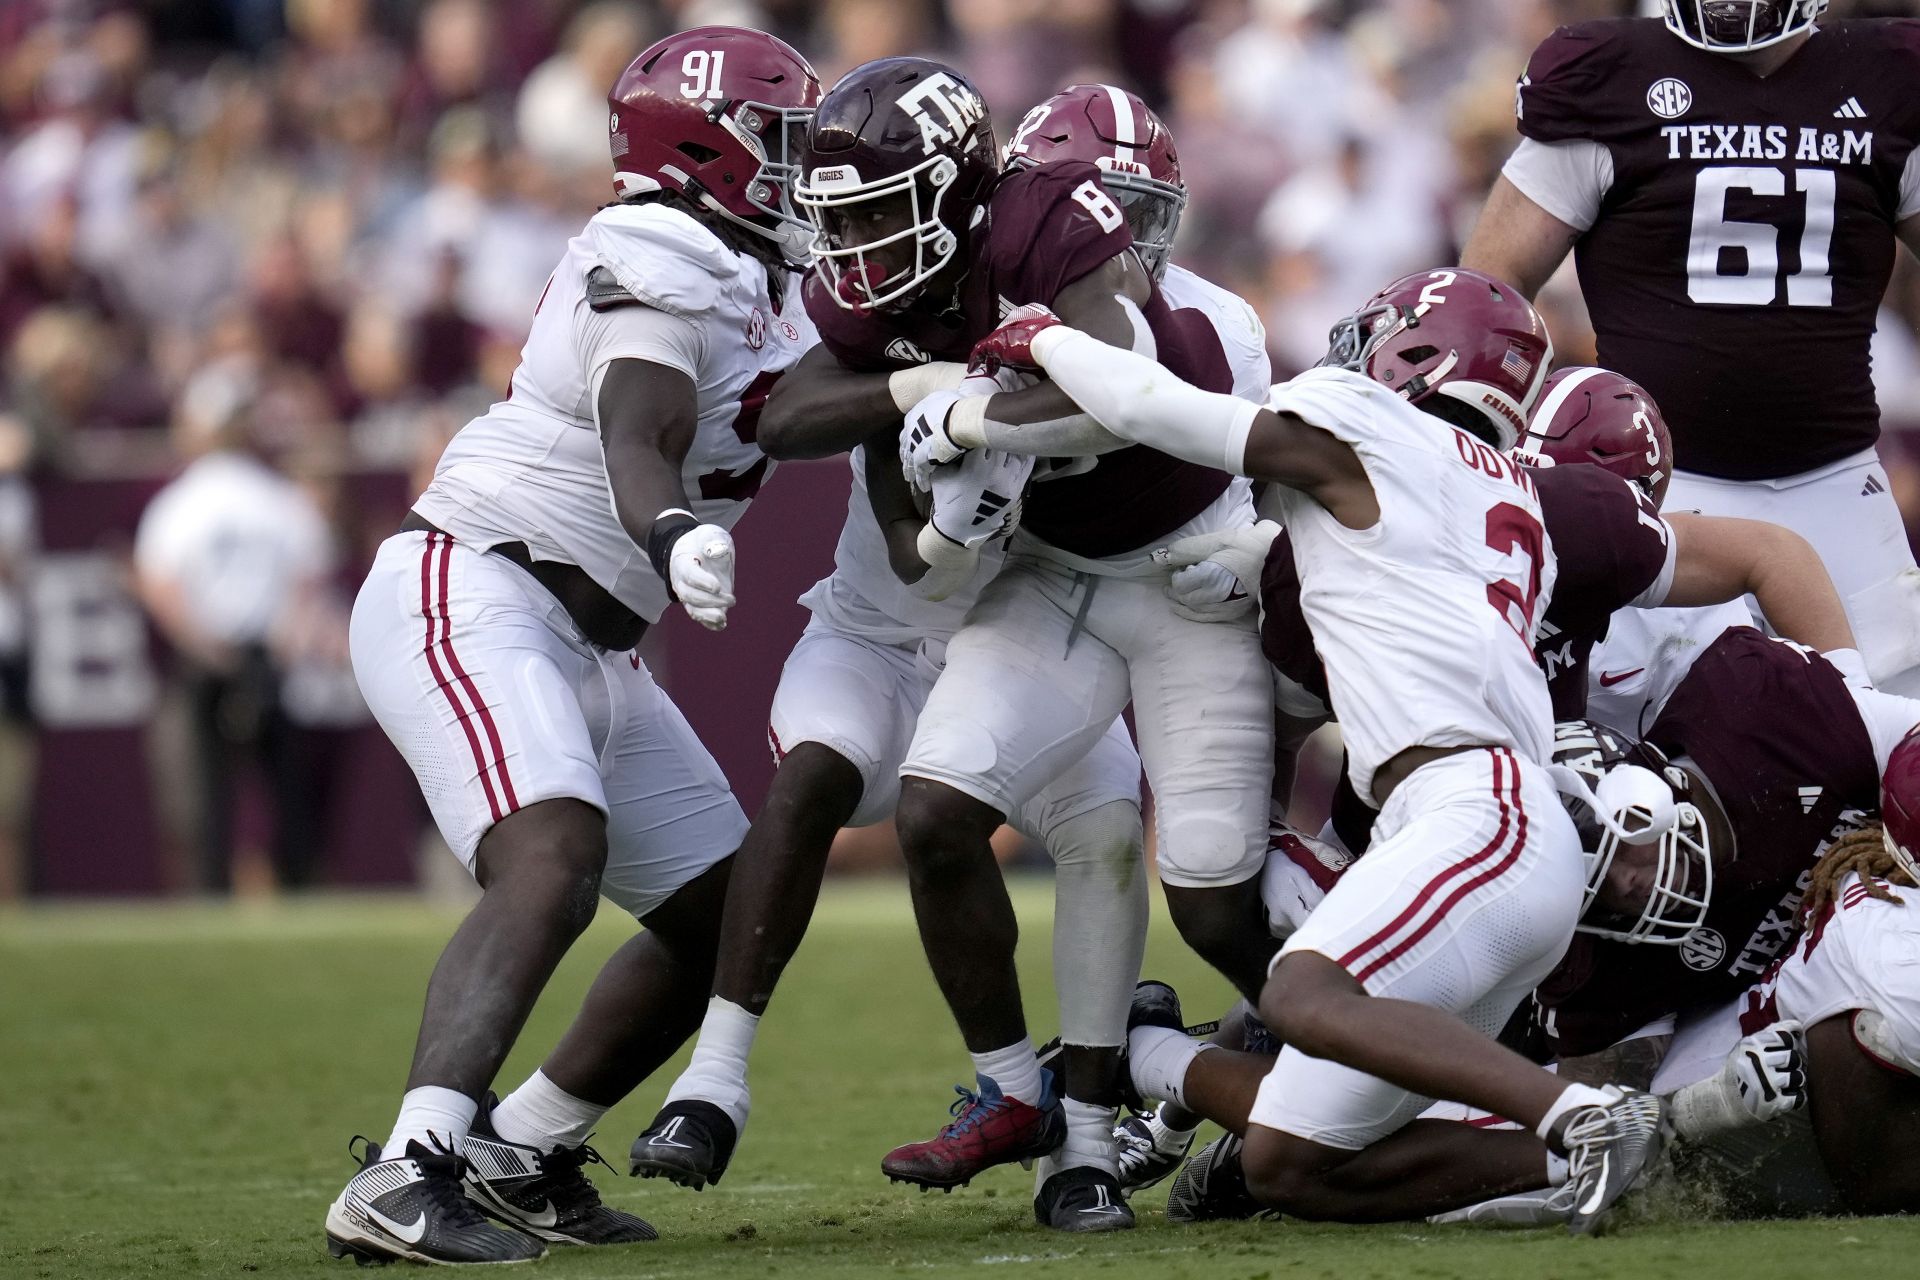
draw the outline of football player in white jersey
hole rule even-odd
[[[700,623],[718,630],[734,602],[732,526],[772,466],[753,440],[765,392],[813,340],[794,275],[809,238],[788,197],[791,161],[820,95],[812,67],[782,41],[746,28],[706,27],[674,35],[641,53],[609,95],[617,202],[597,213],[570,245],[543,293],[508,397],[460,431],[398,534],[384,542],[354,608],[350,640],[356,677],[373,713],[412,767],[443,836],[485,890],[435,967],[399,1118],[327,1212],[329,1251],[371,1262],[500,1263],[540,1257],[544,1243],[603,1244],[653,1239],[649,1224],[603,1205],[584,1173],[587,1135],[604,1112],[671,1055],[697,1025],[707,995],[729,859],[748,826],[718,767],[637,656],[640,634],[676,600]],[[557,962],[593,918],[602,894],[646,925],[605,964],[572,1027],[538,1072],[497,1105],[488,1089]]]
[[[746,1055],[775,983],[806,929],[835,831],[891,818],[900,791],[899,770],[950,638],[1004,558],[1004,541],[990,541],[973,561],[965,583],[935,601],[896,574],[891,556],[916,557],[919,529],[883,520],[867,490],[868,467],[876,467],[882,511],[900,487],[896,451],[852,449],[853,490],[832,573],[801,598],[815,616],[786,663],[770,715],[769,740],[781,764],[768,800],[737,856],[716,978],[715,997],[692,1061],[634,1151],[635,1169],[698,1187],[722,1174],[748,1110]],[[1140,763],[1119,720],[1090,752],[1014,816],[1015,825],[1045,842],[1057,865],[1054,952],[1068,1098],[1098,1097],[1111,1089],[1144,944],[1148,905],[1138,802]],[[1166,259],[1185,196],[1176,165],[1138,174],[1103,165],[1109,192],[1125,208],[1138,250],[1175,308],[1191,308],[1216,327],[1240,387],[1264,389],[1270,380],[1263,334],[1245,304]],[[934,362],[897,374],[917,402],[920,389],[959,384],[966,370],[959,362]],[[1109,159],[1114,146],[1089,127],[1067,133],[1049,158]],[[1074,86],[1035,111],[1076,105],[1090,95],[1138,100],[1111,86]],[[677,1117],[676,1145],[652,1144]],[[1041,1185],[1059,1167],[1048,1159],[1037,1170]],[[815,434],[800,445],[806,453],[828,447]],[[778,455],[785,445],[770,433],[766,444]],[[935,475],[937,489],[954,468]]]
[[[1492,1038],[1567,949],[1586,890],[1580,839],[1547,774],[1552,730],[1547,690],[1532,647],[1556,571],[1529,474],[1508,457],[1544,380],[1553,350],[1537,314],[1514,289],[1472,271],[1440,270],[1395,282],[1338,327],[1325,366],[1274,388],[1265,410],[1188,386],[1154,362],[1089,339],[1035,308],[1017,312],[974,352],[983,365],[1039,369],[1114,435],[1267,482],[1293,542],[1304,609],[1320,645],[1357,792],[1382,807],[1373,845],[1281,949],[1260,999],[1260,1015],[1286,1045],[1256,1098],[1244,1159],[1250,1185],[1261,1202],[1301,1216],[1371,1219],[1431,1211],[1475,1198],[1472,1188],[1425,1184],[1406,1164],[1421,1135],[1404,1127],[1434,1097],[1479,1105],[1527,1124],[1568,1160],[1578,1196],[1574,1228],[1590,1232],[1659,1151],[1662,1105],[1649,1095],[1563,1083]],[[1197,1051],[1172,1030],[1164,1050],[1176,1056]]]

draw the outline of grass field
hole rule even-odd
[[[338,899],[276,907],[88,907],[0,915],[0,1277],[348,1276],[349,1265],[326,1258],[320,1224],[326,1205],[352,1170],[344,1146],[353,1132],[384,1136],[404,1073],[424,980],[455,917],[400,900]],[[758,1043],[753,1124],[725,1184],[700,1195],[596,1171],[608,1198],[653,1220],[663,1240],[622,1250],[556,1252],[538,1267],[553,1276],[646,1278],[952,1276],[1206,1277],[1210,1280],[1598,1277],[1911,1277],[1920,1251],[1920,1219],[1751,1224],[1692,1221],[1674,1212],[1597,1241],[1570,1241],[1558,1232],[1235,1224],[1183,1229],[1164,1222],[1158,1192],[1143,1195],[1141,1230],[1075,1241],[1033,1226],[1030,1175],[1000,1169],[953,1196],[925,1196],[885,1183],[876,1164],[889,1145],[933,1132],[967,1063],[918,951],[901,885],[871,881],[832,888]],[[623,936],[619,916],[605,911],[552,986],[502,1079],[517,1083],[563,1026],[597,963]],[[1029,1013],[1039,1033],[1052,1026],[1045,882],[1018,887]],[[1159,922],[1148,969],[1181,984],[1197,1017],[1223,994]],[[596,1143],[619,1168],[670,1079],[666,1072],[607,1118]]]

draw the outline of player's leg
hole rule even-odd
[[[1117,719],[1088,755],[1021,809],[1016,825],[1043,840],[1056,865],[1053,955],[1062,1047],[1067,1138],[1058,1156],[1040,1161],[1036,1176],[1036,1214],[1047,1224],[1069,1229],[1107,1229],[1123,1219],[1111,1209],[1123,1199],[1114,1127],[1124,1089],[1123,1054],[1131,1002],[1145,948],[1149,906],[1139,800],[1140,762],[1124,723]]]
[[[1676,472],[1665,503],[1668,509],[1765,520],[1790,528],[1808,540],[1824,562],[1847,611],[1860,652],[1878,689],[1920,697],[1920,572],[1884,467],[1872,451],[1785,482],[1737,482]]]
[[[821,629],[808,629],[787,661],[770,715],[770,740],[781,759],[772,786],[737,855],[727,895],[715,981],[693,1058],[671,1088],[660,1112],[634,1145],[634,1170],[644,1176],[663,1176],[696,1189],[718,1179],[745,1126],[749,1107],[747,1061],[759,1021],[782,971],[801,943],[815,905],[834,838],[841,827],[876,822],[891,814],[898,789],[897,767],[930,676],[919,673],[912,652]]]
[[[1128,662],[1141,754],[1155,803],[1156,855],[1170,914],[1184,939],[1250,999],[1257,997],[1276,946],[1266,928],[1259,890],[1259,872],[1265,858],[1273,779],[1272,679],[1251,621],[1202,623],[1172,613],[1159,582],[1117,581],[1106,584],[1111,629],[1126,628],[1127,642],[1120,646]]]
[[[1050,566],[1015,559],[988,586],[948,648],[946,666],[922,711],[905,764],[897,819],[922,945],[982,1080],[980,1100],[933,1141],[900,1147],[882,1162],[889,1176],[927,1186],[959,1186],[990,1165],[1046,1154],[1058,1145],[1062,1117],[1048,1077],[1033,1059],[1013,959],[1018,925],[988,839],[1002,820],[1092,748],[1126,704],[1125,666],[1113,650],[1075,624],[1083,594],[1098,584]]]
[[[1625,1189],[1657,1148],[1658,1103],[1615,1104],[1615,1094],[1562,1082],[1492,1039],[1525,994],[1554,967],[1570,939],[1583,885],[1578,839],[1543,771],[1500,749],[1454,755],[1424,766],[1399,786],[1383,811],[1368,856],[1353,865],[1283,949],[1261,1003],[1261,1015],[1286,1044],[1252,1119],[1277,1134],[1248,1139],[1247,1172],[1256,1195],[1304,1216],[1424,1216],[1513,1189],[1502,1176],[1461,1179],[1456,1193],[1414,1175],[1432,1155],[1419,1136],[1387,1139],[1436,1096],[1509,1117],[1575,1153],[1574,1177],[1595,1182],[1580,1226]],[[1503,1173],[1497,1158],[1480,1170]],[[1536,1144],[1530,1177],[1540,1173]]]
[[[650,1225],[602,1205],[582,1166],[595,1159],[583,1144],[604,1113],[676,1052],[698,1024],[712,985],[715,951],[728,879],[729,855],[745,835],[747,823],[720,770],[681,714],[643,667],[618,654],[601,656],[597,666],[605,714],[592,722],[609,808],[604,895],[646,926],[604,965],[574,1022],[539,1070],[490,1112],[468,1141],[469,1185],[490,1214],[552,1241],[581,1244],[620,1243],[654,1238]]]
[[[1845,1211],[1860,1214],[1908,1213],[1920,1196],[1920,1076],[1869,1057],[1852,1030],[1856,1012],[1850,1010],[1816,1024],[1808,1033],[1809,1068],[1808,1089],[1814,1134],[1823,1163],[1844,1198]]]
[[[328,1213],[328,1232],[334,1252],[440,1261],[501,1261],[540,1255],[537,1240],[484,1222],[460,1192],[460,1148],[489,1085],[561,956],[593,918],[606,854],[605,797],[578,689],[598,665],[584,642],[554,630],[552,600],[517,567],[436,534],[400,534],[384,543],[354,608],[350,641],[356,676],[372,712],[412,766],[444,837],[481,882],[483,897],[451,938],[430,980],[407,1089],[390,1137],[369,1158]]]

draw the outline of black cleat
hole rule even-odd
[[[1136,1225],[1134,1214],[1126,1202],[1117,1179],[1102,1169],[1082,1166],[1065,1169],[1046,1179],[1034,1201],[1035,1218],[1040,1225],[1071,1233],[1091,1233],[1131,1229]]]
[[[361,1167],[330,1207],[326,1216],[328,1251],[335,1258],[353,1257],[360,1265],[379,1265],[402,1259],[431,1264],[501,1264],[533,1261],[546,1255],[544,1246],[534,1236],[489,1222],[462,1192],[462,1159],[409,1141],[404,1157],[382,1159],[381,1148],[362,1137],[354,1139],[365,1144]]]
[[[608,1163],[588,1145],[546,1153],[501,1139],[489,1124],[494,1103],[490,1097],[461,1148],[466,1163],[465,1178],[471,1200],[488,1216],[551,1243],[575,1245],[607,1245],[657,1240],[657,1230],[641,1218],[606,1206],[583,1168],[587,1163]]]
[[[1177,1151],[1165,1151],[1156,1146],[1148,1119],[1140,1116],[1129,1116],[1120,1120],[1113,1131],[1119,1154],[1119,1183],[1124,1194],[1129,1197],[1162,1181],[1178,1168],[1192,1147],[1194,1133],[1189,1131],[1184,1142]]]
[[[1232,1134],[1226,1134],[1205,1146],[1187,1162],[1174,1179],[1168,1197],[1166,1215],[1169,1222],[1188,1223],[1221,1220],[1245,1220],[1278,1216],[1254,1199],[1247,1187],[1242,1160],[1243,1140]]]
[[[674,1183],[698,1191],[710,1184],[717,1184],[727,1169],[738,1138],[735,1124],[720,1106],[701,1100],[694,1099],[667,1103],[660,1109],[651,1125],[636,1138],[631,1150],[631,1174],[647,1178],[664,1177]]]

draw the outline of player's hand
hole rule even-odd
[[[728,610],[734,605],[734,543],[728,530],[712,524],[701,524],[687,531],[674,542],[669,555],[670,584],[673,592],[691,618],[709,630],[718,631],[726,627]]]
[[[1032,354],[1032,341],[1042,332],[1063,323],[1060,317],[1045,305],[1028,304],[1012,310],[995,330],[974,345],[968,365],[972,369],[994,374],[1004,367],[1027,371],[1040,369]]]
[[[1741,1104],[1757,1122],[1767,1122],[1804,1106],[1807,1100],[1806,1037],[1803,1025],[1787,1019],[1743,1039],[1730,1054],[1726,1066],[1737,1082]]]
[[[1156,562],[1177,570],[1167,590],[1177,612],[1190,617],[1195,615],[1181,611],[1183,593],[1199,595],[1217,589],[1221,582],[1220,573],[1230,576],[1250,603],[1257,599],[1264,566],[1274,541],[1282,530],[1277,522],[1264,519],[1254,525],[1192,536],[1175,542],[1152,553]],[[1189,567],[1206,566],[1204,574],[1184,576]],[[1199,620],[1221,620],[1217,615]],[[1221,595],[1223,602],[1230,592]]]
[[[1177,569],[1166,589],[1174,612],[1180,616],[1199,622],[1228,622],[1245,616],[1255,608],[1255,600],[1232,570],[1216,561],[1208,560]]]
[[[899,445],[903,475],[911,486],[922,491],[932,490],[933,468],[953,463],[967,451],[952,440],[947,431],[947,421],[953,407],[964,395],[960,389],[937,391],[917,403],[907,414]]]

